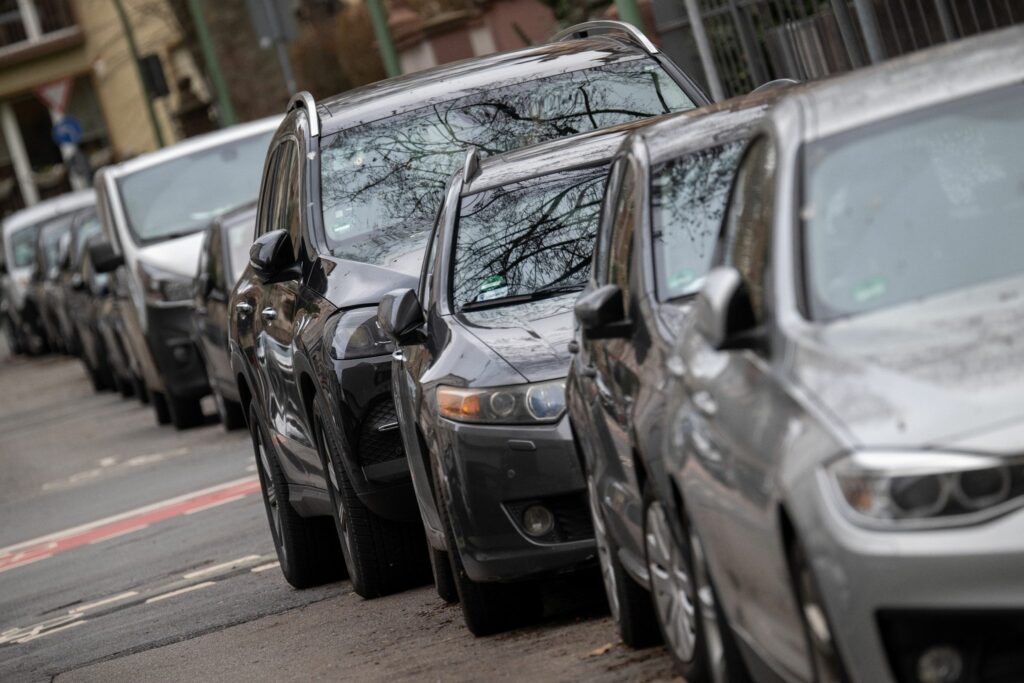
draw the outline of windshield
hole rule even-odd
[[[452,267],[452,300],[456,310],[488,306],[582,288],[588,277],[607,169],[602,167],[553,174],[470,195],[462,200]]]
[[[694,294],[699,290],[709,266],[721,225],[732,182],[745,142],[740,140],[697,152],[659,164],[652,169],[651,190],[651,214],[658,296],[663,301]]]
[[[35,261],[35,251],[37,239],[41,225],[39,224],[33,224],[19,229],[10,235],[11,259],[15,268],[23,268],[33,265]]]
[[[47,273],[58,264],[60,253],[60,243],[63,236],[69,233],[74,214],[66,214],[51,220],[43,225],[39,237],[39,246],[42,256],[42,262],[39,266],[40,273]]]
[[[666,113],[694,108],[693,104],[653,59],[638,58],[483,91],[476,90],[456,99],[342,131],[324,142],[322,161],[323,214],[327,240],[334,256],[382,265],[397,248],[408,252],[410,244],[422,245],[421,233],[429,229],[443,199],[444,187],[452,173],[461,166],[470,145],[488,155]]]
[[[228,286],[232,286],[237,283],[249,262],[249,250],[253,242],[255,222],[234,222],[227,228],[228,252],[227,256],[228,262],[228,267],[226,271],[232,279]]]
[[[1017,86],[939,106],[829,138],[810,146],[805,156],[806,202],[800,214],[804,221],[806,278],[812,318],[829,319],[866,312],[1021,273],[1024,250],[1024,112],[1024,86]]]
[[[128,175],[118,181],[129,228],[135,241],[142,244],[151,243],[197,231],[228,210],[255,200],[272,131],[268,131],[192,153]]]

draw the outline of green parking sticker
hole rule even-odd
[[[864,282],[853,291],[853,298],[858,303],[863,303],[882,296],[886,293],[887,289],[886,283],[881,277],[875,277]]]
[[[693,282],[697,275],[691,269],[682,269],[671,276],[669,280],[669,285],[672,290],[678,290],[683,288]]]
[[[508,289],[505,283],[505,279],[500,275],[492,275],[484,279],[479,286],[477,300],[484,301],[505,296],[507,295]]]

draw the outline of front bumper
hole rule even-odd
[[[147,324],[146,341],[163,388],[168,394],[177,398],[200,398],[210,392],[204,366],[191,334],[192,304],[173,305],[175,306],[147,306],[146,315]]]
[[[852,681],[917,682],[918,658],[930,648],[952,645],[960,650],[966,669],[958,683],[1024,681],[1024,648],[1019,647],[1024,630],[1024,509],[976,526],[955,529],[920,531],[874,531],[857,526],[845,517],[839,503],[816,476],[809,476],[793,497],[806,502],[798,508],[796,524],[824,601],[837,646]]]
[[[556,424],[537,426],[505,426],[464,424],[442,419],[438,427],[441,447],[439,457],[449,501],[448,512],[465,569],[471,579],[478,582],[510,581],[569,570],[591,562],[596,557],[592,525],[587,506],[585,480],[567,416]],[[522,513],[530,504],[543,504],[555,515],[554,531],[540,538],[532,538],[523,528]]]

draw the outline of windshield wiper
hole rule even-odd
[[[462,306],[461,311],[473,311],[541,300],[569,293],[577,293],[584,289],[583,283],[573,285],[566,285],[546,287],[524,294],[499,297],[487,300],[470,302]]]

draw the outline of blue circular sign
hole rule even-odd
[[[76,144],[82,139],[82,127],[81,123],[76,117],[68,115],[63,117],[53,125],[52,132],[52,137],[55,143],[59,145],[70,144]]]

